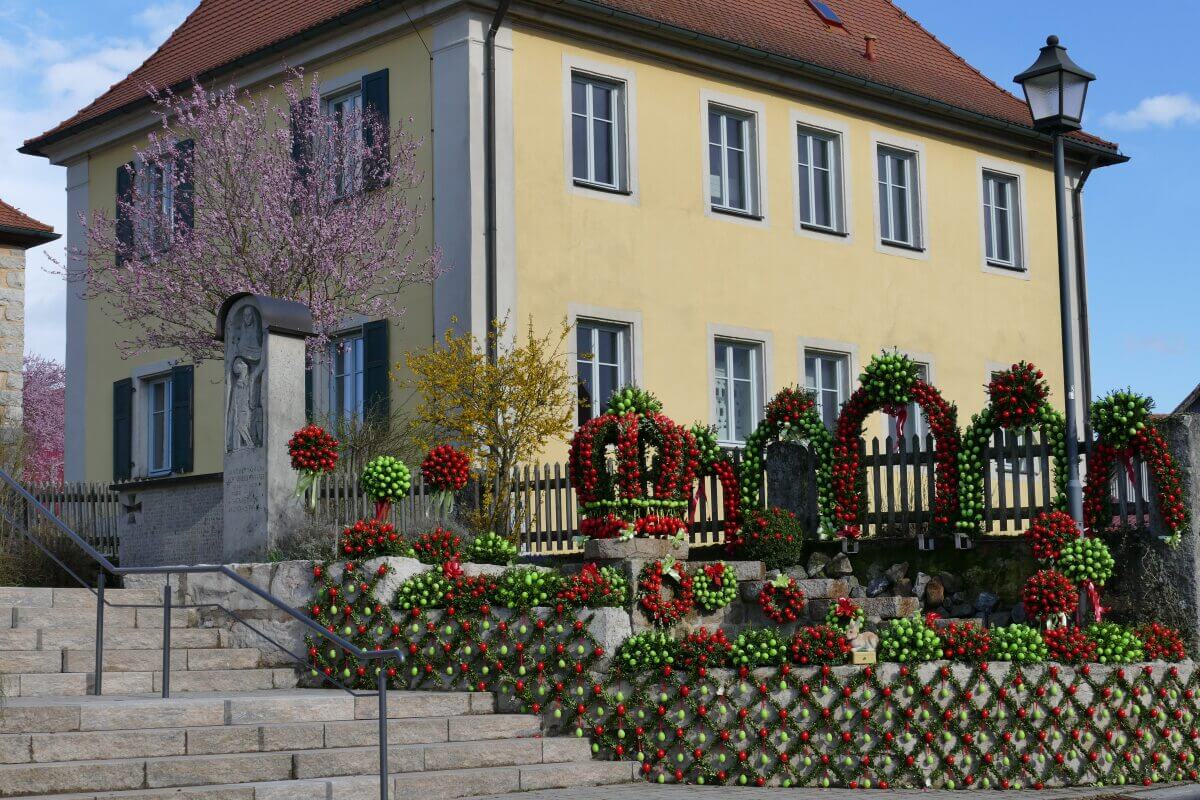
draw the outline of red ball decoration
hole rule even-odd
[[[1081,534],[1073,518],[1067,513],[1060,511],[1041,512],[1037,515],[1024,535],[1026,541],[1030,544],[1034,557],[1041,560],[1052,561],[1059,557],[1063,545]]]
[[[432,448],[421,464],[421,474],[426,485],[436,492],[454,492],[463,489],[469,480],[470,456],[446,443]]]
[[[1079,594],[1073,583],[1062,573],[1052,569],[1046,569],[1036,573],[1027,580],[1023,588],[1022,597],[1025,610],[1029,618],[1041,622],[1060,614],[1070,615],[1078,608]]]
[[[392,525],[376,519],[361,519],[343,530],[339,543],[340,552],[345,556],[368,559],[377,556],[391,554],[400,544],[401,537]]]
[[[1077,628],[1060,627],[1047,630],[1043,632],[1043,637],[1051,659],[1062,663],[1075,664],[1093,661],[1096,656],[1096,644]]]
[[[1177,662],[1187,658],[1187,652],[1180,633],[1177,629],[1156,622],[1152,622],[1135,629],[1135,633],[1142,642],[1146,659],[1151,660]]]
[[[289,440],[288,447],[292,468],[302,473],[313,475],[332,472],[336,466],[339,457],[338,452],[339,442],[319,425],[309,424],[296,431]]]
[[[766,617],[780,624],[785,624],[797,621],[805,606],[805,595],[799,588],[794,578],[789,577],[786,584],[778,585],[772,582],[767,582],[762,588],[758,596],[758,604]]]

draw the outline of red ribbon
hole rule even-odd
[[[892,417],[896,420],[896,436],[895,447],[899,451],[900,442],[904,439],[906,426],[908,415],[908,410],[907,406],[888,406],[883,409],[884,413]]]
[[[706,492],[702,476],[697,483],[697,487],[689,502],[689,529],[695,524],[698,505],[706,500]]]
[[[1102,619],[1102,615],[1104,610],[1102,606],[1099,593],[1093,581],[1087,579],[1084,583],[1087,599],[1095,622],[1099,623]],[[1079,617],[1080,623],[1083,623],[1081,607]]]
[[[1126,470],[1127,476],[1131,483],[1135,481],[1135,476],[1131,453],[1129,448],[1126,448],[1118,452],[1124,464]]]
[[[389,514],[391,507],[390,501],[384,500],[378,500],[375,504],[375,520],[382,522]]]

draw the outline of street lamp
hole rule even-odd
[[[1058,36],[1047,37],[1045,46],[1032,66],[1013,79],[1023,87],[1035,129],[1052,134],[1054,154],[1054,177],[1057,223],[1061,332],[1063,352],[1064,377],[1067,393],[1065,428],[1067,467],[1067,496],[1069,510],[1077,525],[1083,527],[1082,489],[1079,475],[1074,346],[1074,333],[1072,324],[1065,182],[1064,134],[1080,129],[1088,86],[1096,77],[1074,63],[1060,44]]]

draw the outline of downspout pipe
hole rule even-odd
[[[511,4],[511,0],[500,0],[486,35],[485,44],[485,91],[486,97],[484,126],[485,146],[485,271],[487,356],[494,363],[497,358],[497,343],[494,333],[494,324],[498,317],[498,296],[497,196],[496,111],[496,78],[495,59],[496,37]]]
[[[1093,398],[1092,373],[1088,305],[1082,195],[1084,187],[1097,163],[1098,159],[1094,154],[1089,160],[1072,190],[1072,209],[1073,233],[1075,244],[1075,264],[1080,336],[1081,372],[1081,383],[1084,399],[1082,417],[1084,440],[1091,441],[1090,404]]]

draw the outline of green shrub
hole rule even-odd
[[[518,554],[517,546],[504,537],[492,532],[486,532],[474,538],[467,552],[467,560],[473,563],[488,564],[507,566],[514,562]]]
[[[743,526],[737,541],[736,551],[742,559],[762,561],[768,569],[786,569],[801,562],[803,551],[804,531],[796,515],[784,509],[773,507],[767,510],[757,509],[748,510],[743,516]]]

